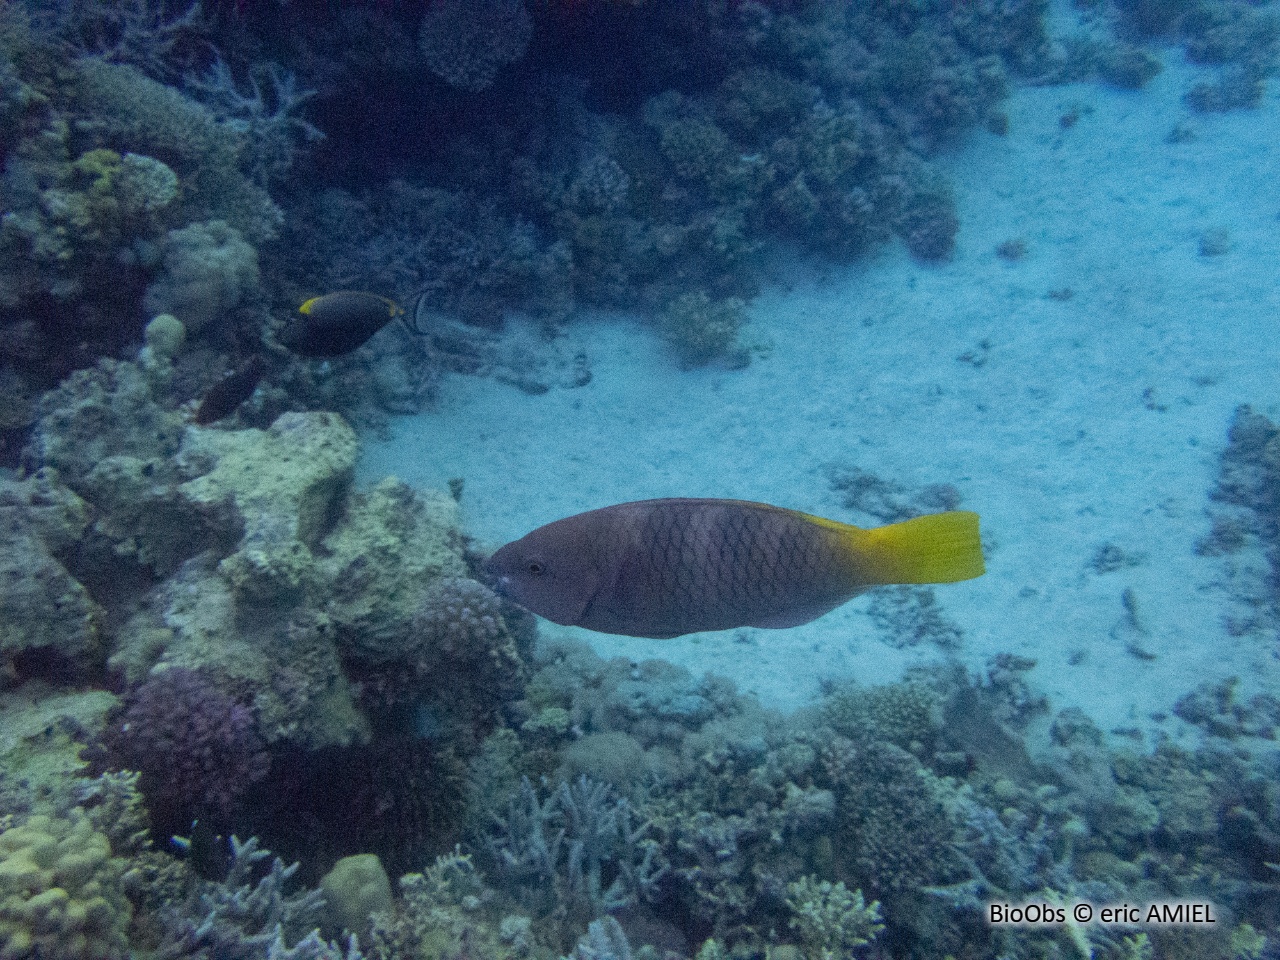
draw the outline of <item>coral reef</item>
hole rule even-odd
[[[178,466],[197,476],[181,486],[181,496],[205,516],[226,515],[219,524],[244,530],[236,551],[221,560],[218,568],[234,591],[246,602],[265,606],[292,601],[312,583],[314,562],[312,552],[330,526],[333,507],[345,494],[353,476],[356,450],[356,435],[340,417],[327,414],[285,414],[266,431],[190,431],[175,459]]]
[[[38,814],[0,833],[0,949],[7,958],[37,957],[52,960],[83,960],[89,958],[120,960],[130,955],[126,933],[132,911],[119,886],[125,862],[113,856],[107,838],[95,828],[83,810],[76,809],[64,818]]]
[[[1243,405],[1236,409],[1228,430],[1227,445],[1222,454],[1218,482],[1211,494],[1209,513],[1212,529],[1196,548],[1201,554],[1223,557],[1224,572],[1234,601],[1228,616],[1228,631],[1237,637],[1268,630],[1280,621],[1280,597],[1275,589],[1280,563],[1280,482],[1280,430],[1264,416]]]
[[[167,488],[180,480],[173,459],[181,441],[183,422],[180,414],[161,405],[164,384],[152,377],[152,372],[137,364],[104,360],[98,367],[73,374],[57,390],[45,395],[38,407],[39,416],[23,456],[30,472],[54,468],[58,481],[86,500],[93,510],[92,537],[83,538],[80,548],[86,575],[95,570],[119,570],[124,557],[158,573],[167,573],[205,546],[207,530],[190,509],[176,502]],[[133,576],[108,577],[120,584],[132,582]],[[104,584],[102,590],[115,592],[111,584]]]
[[[934,690],[919,681],[863,689],[852,685],[840,687],[828,692],[821,705],[822,718],[838,734],[861,744],[881,742],[890,743],[919,756],[932,756],[942,723],[940,698]]]
[[[871,600],[869,614],[881,631],[883,641],[890,646],[899,649],[929,643],[943,649],[956,649],[961,646],[963,635],[959,627],[946,616],[937,600],[935,590],[927,587],[894,587],[877,593]]]
[[[233,835],[230,840],[230,861],[225,877],[219,881],[201,880],[191,884],[187,897],[164,905],[159,951],[163,956],[241,960],[263,956],[289,956],[285,943],[296,940],[294,957],[342,957],[342,951],[321,941],[314,932],[324,900],[321,891],[313,889],[290,894],[285,891],[299,864],[286,865],[275,856],[265,872],[258,865],[272,855],[260,847],[256,837],[242,843]]]
[[[859,886],[872,890],[882,901],[898,897],[925,885],[939,885],[958,878],[963,872],[953,853],[957,830],[949,801],[948,788],[908,753],[888,743],[874,743],[861,749],[850,749],[850,745],[837,739],[828,751],[827,766],[836,793],[835,855],[842,877],[848,877]]]
[[[76,494],[59,484],[56,471],[45,469],[22,481],[0,478],[0,656],[8,661],[27,652],[47,649],[73,661],[89,662],[101,654],[99,639],[100,607],[58,558],[71,558],[89,522],[89,508]]]
[[[104,737],[116,766],[141,773],[141,787],[157,816],[165,822],[186,822],[203,817],[215,823],[225,823],[238,806],[243,794],[268,775],[270,763],[251,708],[228,694],[208,672],[174,666],[158,671],[132,691]]]
[[[150,315],[173,314],[181,321],[188,332],[197,335],[211,323],[229,316],[233,310],[257,295],[259,280],[257,252],[235,228],[220,220],[192,224],[169,232],[163,244],[161,271],[147,288],[141,305]]]
[[[164,157],[183,187],[181,212],[186,223],[220,219],[244,234],[252,244],[274,237],[281,224],[282,215],[265,190],[253,182],[241,167],[242,158],[248,151],[248,130],[234,122],[221,120],[213,110],[175,88],[152,79],[133,66],[89,57],[73,60],[74,82],[67,90],[75,98],[60,106],[72,115],[81,112],[97,119],[95,138],[100,144],[119,150],[122,146],[144,155]]]
[[[1206,683],[1180,698],[1174,706],[1174,714],[1187,722],[1200,727],[1210,734],[1227,739],[1243,737],[1257,737],[1269,740],[1280,739],[1280,701],[1275,696],[1265,693],[1255,694],[1244,702],[1237,698],[1238,677],[1231,677],[1219,683]]]
[[[615,795],[608,785],[583,776],[573,783],[563,783],[543,801],[525,777],[490,843],[496,876],[521,904],[541,917],[555,916],[561,924],[576,925],[632,904],[652,892],[667,870],[657,843],[646,838],[648,823],[637,823],[629,802]]]
[[[662,330],[678,356],[680,364],[685,367],[701,366],[716,358],[724,358],[733,366],[743,366],[749,359],[749,354],[738,344],[738,334],[743,322],[743,301],[733,297],[715,303],[702,291],[682,295],[669,304],[661,319]]]
[[[324,895],[329,924],[335,934],[345,930],[368,940],[371,914],[392,910],[393,904],[391,884],[386,872],[377,856],[373,854],[360,854],[341,858],[321,880],[320,887]]]
[[[842,883],[820,882],[811,875],[787,885],[787,903],[795,915],[790,924],[804,946],[807,960],[835,960],[853,955],[852,951],[871,942],[882,929],[877,902],[867,904],[860,891],[849,892]]]
[[[532,32],[532,23],[523,0],[484,0],[468,3],[461,0],[444,0],[431,7],[422,19],[418,46],[430,70],[453,87],[472,92],[483,91],[492,85],[499,70],[523,57]]]
[[[426,871],[404,875],[400,880],[400,896],[394,911],[374,916],[372,957],[382,960],[413,956],[431,960],[449,960],[459,957],[474,957],[478,960],[512,960],[516,958],[551,956],[532,933],[529,917],[520,913],[505,913],[474,867],[470,856],[455,852],[437,858]]]
[[[357,445],[351,428],[333,414],[284,414],[267,430],[212,430],[188,425],[164,404],[177,330],[164,331],[157,329],[139,363],[113,361],[75,375],[42,405],[42,416],[25,456],[34,473],[6,486],[7,529],[29,575],[49,581],[33,591],[10,577],[13,627],[6,635],[6,653],[26,674],[40,670],[51,652],[86,674],[110,665],[125,681],[127,706],[105,741],[107,761],[143,772],[142,786],[161,830],[182,831],[193,816],[228,825],[247,814],[241,800],[250,791],[263,818],[253,828],[292,850],[309,842],[288,824],[287,802],[335,834],[344,829],[372,846],[334,845],[333,854],[401,851],[410,869],[454,840],[463,818],[458,800],[464,764],[519,696],[532,636],[525,616],[467,577],[468,559],[451,496],[419,495],[393,478],[359,495],[349,489]],[[344,790],[317,790],[318,807],[293,785],[317,784],[334,764],[367,771]],[[56,615],[40,617],[21,605],[22,598],[47,597],[55,573],[68,599]],[[344,828],[336,806],[347,801],[383,811],[358,830]],[[380,749],[356,748],[376,732]],[[279,773],[266,773],[267,753],[279,762]]]
[[[593,921],[588,925],[587,932],[579,941],[567,960],[632,960],[632,950],[625,933],[618,921],[610,916]]]

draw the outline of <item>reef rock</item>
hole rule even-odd
[[[314,578],[314,549],[332,522],[334,510],[352,483],[357,452],[356,434],[342,418],[332,413],[285,413],[267,430],[213,431],[193,427],[188,430],[177,458],[180,467],[198,476],[180,486],[181,496],[224,528],[229,521],[244,530],[236,550],[220,562],[219,569],[241,600],[264,605],[297,600]]]
[[[79,496],[58,484],[56,471],[42,470],[24,481],[0,480],[0,655],[7,658],[31,649],[50,648],[70,658],[80,658],[96,649],[99,610],[94,600],[58,558],[72,549],[89,523],[89,508]]]
[[[343,523],[325,539],[321,569],[326,582],[326,612],[335,620],[355,657],[375,663],[401,659],[414,642],[409,629],[428,597],[431,584],[443,578],[466,577],[456,501],[436,492],[417,492],[392,476],[367,493],[352,495]]]

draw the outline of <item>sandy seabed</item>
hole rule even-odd
[[[1205,510],[1233,409],[1242,402],[1275,419],[1280,411],[1280,219],[1280,99],[1272,92],[1260,109],[1221,115],[1191,115],[1180,100],[1198,74],[1169,49],[1164,72],[1140,93],[1089,85],[1025,89],[1010,98],[1008,136],[979,133],[941,162],[954,181],[962,224],[955,259],[939,267],[921,266],[895,246],[851,267],[783,270],[751,305],[749,339],[772,347],[746,369],[680,371],[650,326],[633,317],[592,317],[568,330],[591,356],[592,383],[533,397],[490,380],[451,376],[435,411],[395,421],[389,441],[366,441],[359,473],[364,485],[392,473],[420,488],[443,488],[451,477],[465,478],[465,526],[480,542],[496,546],[560,516],[618,502],[666,495],[751,498],[854,522],[827,481],[830,464],[856,466],[910,489],[948,482],[982,518],[989,573],[977,581],[936,588],[942,610],[965,634],[959,651],[887,645],[861,597],[813,623],[789,630],[743,630],[655,642],[544,625],[544,634],[586,637],[601,655],[662,659],[728,676],[767,705],[790,710],[813,699],[823,678],[888,683],[910,666],[956,656],[977,673],[992,655],[1008,651],[1037,661],[1027,679],[1056,709],[1078,705],[1105,728],[1135,727],[1185,735],[1173,719],[1151,719],[1201,683],[1239,675],[1243,692],[1279,691],[1275,636],[1228,637],[1221,561],[1194,553],[1209,527]],[[1151,661],[1126,653],[1124,591],[1135,600]],[[1145,559],[1138,565],[1098,574],[1089,562],[1106,543]],[[1207,231],[1226,231],[1227,252],[1205,257],[1200,242]],[[1025,240],[1027,256],[1015,262],[996,255],[999,243]],[[1178,125],[1195,134],[1190,142],[1169,142]]]

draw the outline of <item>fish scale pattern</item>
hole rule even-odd
[[[826,597],[834,588],[840,594],[848,589],[835,536],[798,514],[765,508],[744,510],[719,504],[688,504],[682,508],[648,511],[639,542],[653,545],[648,561],[642,564],[637,588],[667,615],[688,623],[690,615],[712,629],[775,614],[793,604],[802,606]]]

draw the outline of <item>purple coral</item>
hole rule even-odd
[[[105,735],[106,744],[116,765],[140,772],[142,789],[154,808],[168,808],[175,816],[224,818],[236,807],[245,789],[266,777],[270,761],[257,730],[257,722],[252,710],[219,688],[205,672],[175,666],[154,674],[133,692],[115,726]]]
[[[442,580],[431,588],[414,623],[416,634],[431,644],[432,649],[450,658],[468,659],[502,645],[508,630],[501,614],[501,601],[494,593],[478,582],[464,577],[449,577]]]

